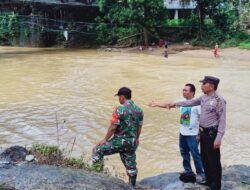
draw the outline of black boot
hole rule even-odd
[[[129,176],[129,185],[132,185],[130,186],[135,187],[136,183],[136,181],[137,175],[133,175],[135,176]]]

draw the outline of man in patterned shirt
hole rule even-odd
[[[112,117],[111,123],[107,133],[104,139],[100,141],[97,145],[93,150],[93,154],[92,158],[93,164],[97,163],[101,161],[105,155],[111,155],[117,153],[119,153],[122,161],[126,169],[127,173],[129,177],[129,184],[134,187],[136,183],[137,172],[136,163],[136,156],[135,152],[139,144],[139,138],[143,122],[143,113],[142,109],[135,105],[131,98],[131,90],[126,87],[121,87],[116,95],[119,97],[119,101],[121,105],[115,108]]]
[[[181,116],[180,121],[180,125],[179,146],[181,155],[183,159],[183,167],[185,171],[180,175],[180,179],[184,182],[190,182],[205,183],[205,176],[202,162],[200,154],[198,147],[197,137],[199,129],[200,106],[195,106],[193,107],[180,107]],[[179,101],[190,100],[194,99],[196,90],[195,86],[189,83],[184,86],[183,91],[183,95],[184,99]],[[152,101],[148,106],[153,107],[168,108],[165,102],[158,102]],[[192,156],[196,170],[197,175],[195,176],[192,170],[191,163],[190,154]]]

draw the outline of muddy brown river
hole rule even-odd
[[[57,144],[56,114],[58,119],[59,133],[59,145],[65,149],[67,155],[76,137],[72,155],[79,156],[84,153],[86,160],[90,158],[92,147],[105,135],[113,109],[119,103],[114,95],[120,86],[129,86],[133,91],[133,100],[144,109],[145,119],[140,144],[137,154],[139,173],[139,178],[156,175],[164,172],[175,171],[182,171],[182,164],[178,146],[179,124],[179,110],[167,110],[147,107],[147,103],[151,100],[174,100],[182,98],[182,90],[184,83],[193,82],[198,88],[197,96],[201,94],[199,80],[205,75],[214,75],[222,78],[219,90],[227,101],[227,128],[222,147],[222,165],[243,164],[250,165],[250,102],[250,52],[236,49],[229,49],[224,51],[219,59],[214,59],[210,50],[202,50],[188,51],[172,55],[167,60],[161,56],[138,53],[118,53],[93,50],[67,50],[0,47],[0,142],[2,147],[17,144],[27,146],[36,143],[44,143]],[[105,164],[110,168],[114,168],[120,176],[124,176],[125,171],[118,155],[109,157]]]

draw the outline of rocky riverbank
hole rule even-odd
[[[37,158],[29,154],[31,152],[22,147],[16,146],[5,150],[0,155],[0,189],[11,190],[21,190],[38,189],[42,190],[46,189],[51,190],[69,190],[73,189],[96,190],[127,190],[132,189],[125,182],[121,180],[102,173],[93,172],[83,169],[65,168],[52,165],[45,165],[37,163]],[[196,184],[187,183],[185,184],[178,179],[179,173],[165,173],[160,175],[144,179],[138,183],[137,188],[139,190],[205,190],[209,188]],[[236,165],[225,168],[223,174],[223,185],[222,190],[249,190],[250,188],[249,182],[250,178],[250,167],[243,165]]]
[[[0,189],[11,190],[32,190],[36,189],[45,190],[43,189],[50,190],[70,190],[76,189],[93,190],[127,190],[131,189],[126,183],[119,179],[110,176],[103,173],[94,172],[86,169],[75,169],[71,167],[70,168],[55,166],[57,165],[47,165],[39,164],[39,160],[33,155],[30,155],[31,152],[22,147],[18,146],[14,146],[3,151],[0,155]],[[49,158],[51,158],[56,155],[52,153]],[[57,164],[62,162],[53,162]],[[54,158],[58,159],[58,155]],[[48,149],[45,151],[49,152]]]
[[[165,49],[163,48],[164,47],[160,48],[157,46],[151,46],[148,48],[146,48],[141,46],[131,47],[112,47],[102,46],[97,50],[101,51],[110,52],[114,52],[133,53],[141,53],[155,55],[160,55],[160,56],[164,55],[164,53]],[[168,50],[167,48],[168,54],[174,54],[185,51],[194,50],[208,50],[210,49],[206,47],[196,46],[192,46],[192,45],[188,43],[185,43],[181,44],[173,44],[169,45]]]
[[[78,169],[64,168],[59,167],[55,166],[41,165],[25,163],[25,164],[0,169],[0,185],[6,186],[14,188],[18,190],[38,189],[65,190],[81,189],[96,190],[127,190],[131,188],[125,183],[121,180],[114,178],[104,174],[94,172],[90,172]]]
[[[147,189],[168,190],[207,190],[209,189],[205,186],[189,183],[182,183],[179,179],[179,174],[177,173],[165,173],[160,175],[143,179],[140,183],[140,185],[147,187],[149,188]],[[232,165],[234,166],[230,166],[223,169],[222,190],[250,190],[250,168],[249,166],[241,165]]]

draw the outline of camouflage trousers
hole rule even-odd
[[[137,175],[136,160],[136,156],[135,152],[137,148],[137,143],[135,143],[135,140],[128,140],[121,138],[117,137],[113,137],[113,138],[106,142],[105,144],[94,147],[93,152],[92,159],[93,163],[95,163],[101,161],[102,161],[103,157],[107,155],[110,155],[118,153],[120,154],[120,157],[126,169],[127,173],[128,176],[132,176]]]

